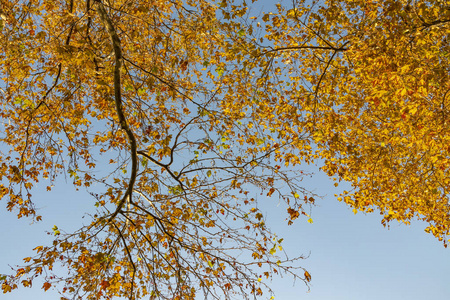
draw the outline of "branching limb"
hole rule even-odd
[[[117,116],[122,130],[126,131],[130,146],[130,152],[132,163],[132,167],[131,174],[126,192],[125,193],[120,201],[117,205],[115,212],[109,218],[108,222],[115,218],[120,211],[127,200],[131,201],[133,187],[136,181],[138,164],[137,161],[137,144],[136,139],[132,131],[129,127],[124,112],[121,94],[121,73],[123,57],[122,54],[121,43],[115,28],[110,19],[101,0],[96,0],[95,2],[97,13],[104,24],[110,37],[114,52],[115,59],[114,64],[114,98]]]
[[[133,291],[135,283],[134,284],[136,271],[137,270],[136,266],[132,258],[131,253],[126,242],[126,240],[122,233],[122,232],[119,227],[115,224],[113,222],[113,225],[116,229],[120,237],[121,238],[125,249],[129,260],[133,268],[133,270],[131,282],[131,288],[130,295],[129,299],[132,300],[133,298]]]

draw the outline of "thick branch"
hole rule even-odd
[[[124,204],[129,197],[131,201],[132,191],[137,175],[137,152],[136,154],[137,145],[135,137],[131,129],[129,127],[124,112],[121,95],[121,77],[122,61],[123,59],[122,54],[121,43],[110,17],[109,17],[101,0],[96,0],[95,2],[98,15],[104,24],[107,30],[111,40],[115,57],[114,78],[114,98],[117,116],[122,130],[126,131],[130,146],[130,152],[132,163],[132,168],[129,183],[126,191],[119,203],[117,205],[115,212],[110,216],[109,221],[116,217],[121,210]]]

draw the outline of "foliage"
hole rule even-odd
[[[292,220],[304,213],[301,205],[313,199],[299,184],[302,179],[289,170],[271,161],[286,154],[294,147],[283,142],[276,142],[268,128],[252,119],[248,102],[236,103],[231,99],[228,82],[239,80],[240,54],[235,52],[244,29],[235,19],[243,18],[247,6],[203,1],[52,1],[9,1],[4,7],[7,22],[2,30],[0,63],[3,71],[3,88],[1,114],[4,127],[3,143],[10,146],[2,156],[2,196],[8,199],[7,210],[17,210],[19,217],[26,216],[40,220],[32,201],[32,187],[39,181],[47,179],[49,191],[58,174],[68,174],[76,187],[86,187],[94,197],[92,222],[73,233],[66,233],[54,226],[54,244],[35,248],[36,256],[25,258],[26,265],[18,269],[16,275],[4,281],[2,288],[5,293],[19,286],[31,286],[35,277],[44,276],[44,290],[58,285],[64,298],[109,299],[115,297],[162,299],[190,299],[202,295],[209,298],[230,297],[248,298],[263,294],[264,289],[270,290],[266,279],[278,273],[286,273],[307,282],[311,279],[296,263],[302,257],[290,258],[281,254],[281,241],[265,225],[262,212],[258,210],[256,191],[261,190],[261,198],[275,196],[286,201]]]
[[[25,258],[25,265],[13,276],[1,279],[4,293],[20,286],[30,286],[36,277],[44,277],[44,291],[58,285],[65,298],[108,299],[115,297],[162,299],[224,298],[251,298],[271,290],[264,279],[285,272],[308,283],[312,276],[298,265],[299,259],[280,254],[282,241],[265,224],[257,202],[272,197],[285,201],[289,224],[305,213],[304,207],[314,203],[314,196],[301,186],[300,163],[324,162],[323,170],[336,179],[350,181],[354,188],[339,197],[357,210],[369,212],[379,208],[385,222],[394,219],[408,223],[415,216],[429,222],[428,230],[444,242],[450,227],[448,196],[448,153],[449,42],[450,10],[444,1],[301,1],[277,6],[277,12],[254,13],[246,2],[212,1],[47,0],[37,1],[5,0],[1,9],[0,58],[2,85],[0,117],[3,125],[0,177],[1,197],[8,199],[7,209],[39,221],[42,217],[36,214],[32,189],[38,181],[47,180],[49,191],[58,175],[68,175],[76,187],[89,189],[93,197],[92,223],[71,234],[54,227],[54,244],[35,248],[36,256]],[[62,266],[68,276],[57,275]]]
[[[350,182],[354,189],[341,195],[339,199],[354,207],[354,211],[372,212],[377,207],[384,216],[383,224],[394,219],[408,224],[415,216],[429,223],[427,230],[445,243],[450,229],[449,179],[448,174],[450,163],[448,152],[449,139],[450,63],[449,31],[450,27],[450,8],[447,1],[411,1],[401,0],[379,1],[331,1],[299,1],[288,10],[280,5],[278,13],[265,15],[267,36],[274,44],[265,52],[273,60],[280,60],[285,66],[280,71],[290,74],[283,90],[306,116],[305,124],[318,146],[317,154],[324,160],[324,171],[338,179]]]

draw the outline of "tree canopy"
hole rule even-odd
[[[384,216],[383,223],[393,219],[407,223],[416,216],[430,224],[427,230],[445,243],[450,229],[450,209],[448,195],[450,184],[448,173],[450,166],[448,151],[449,138],[448,113],[450,82],[450,50],[449,41],[450,7],[446,1],[326,1],[311,4],[315,9],[301,2],[289,10],[280,7],[279,12],[269,17],[273,25],[268,28],[268,38],[277,43],[274,49],[287,63],[291,84],[287,90],[291,99],[299,98],[299,109],[310,116],[304,121],[318,146],[318,154],[325,162],[324,170],[330,175],[352,183],[354,190],[345,193],[339,198],[358,210],[372,212],[376,207]]]
[[[92,195],[91,223],[72,233],[62,233],[55,225],[53,245],[37,245],[35,257],[27,257],[15,274],[1,279],[3,292],[31,284],[36,277],[44,278],[43,290],[57,285],[65,298],[107,299],[122,297],[133,299],[251,298],[272,290],[262,279],[286,273],[308,284],[312,277],[300,264],[301,254],[291,258],[282,253],[282,240],[267,227],[257,203],[267,198],[284,201],[288,224],[301,216],[309,219],[306,208],[315,203],[317,197],[302,185],[301,163],[320,163],[323,170],[337,181],[349,181],[354,188],[337,197],[358,211],[382,213],[384,225],[393,220],[408,223],[415,217],[429,223],[427,230],[445,243],[450,230],[448,133],[450,7],[445,1],[361,0],[297,1],[277,4],[275,11],[261,11],[256,3],[229,1],[44,0],[38,1],[2,0],[0,10],[1,136],[0,195],[7,203],[8,210],[37,221],[42,219],[34,207],[43,200],[33,197],[33,186],[44,181],[49,191],[58,176],[67,176],[77,188],[87,189]]]

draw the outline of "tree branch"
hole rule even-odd
[[[346,51],[349,49],[344,47],[349,43],[347,41],[344,45],[338,48],[331,46],[290,46],[275,48],[266,51],[260,54],[259,56],[267,55],[267,54],[272,52],[289,51],[293,50],[310,49],[329,50],[331,50],[337,52]]]
[[[131,200],[133,187],[136,181],[138,164],[137,163],[137,146],[136,139],[131,129],[129,127],[124,112],[121,95],[121,72],[123,59],[120,39],[110,18],[107,13],[101,0],[95,0],[96,9],[99,16],[107,30],[110,37],[113,48],[115,58],[114,75],[114,98],[117,116],[122,130],[126,131],[130,146],[130,152],[132,163],[132,167],[131,174],[126,192],[125,193],[120,201],[117,205],[115,212],[110,217],[108,222],[115,218],[122,208],[127,199]]]

